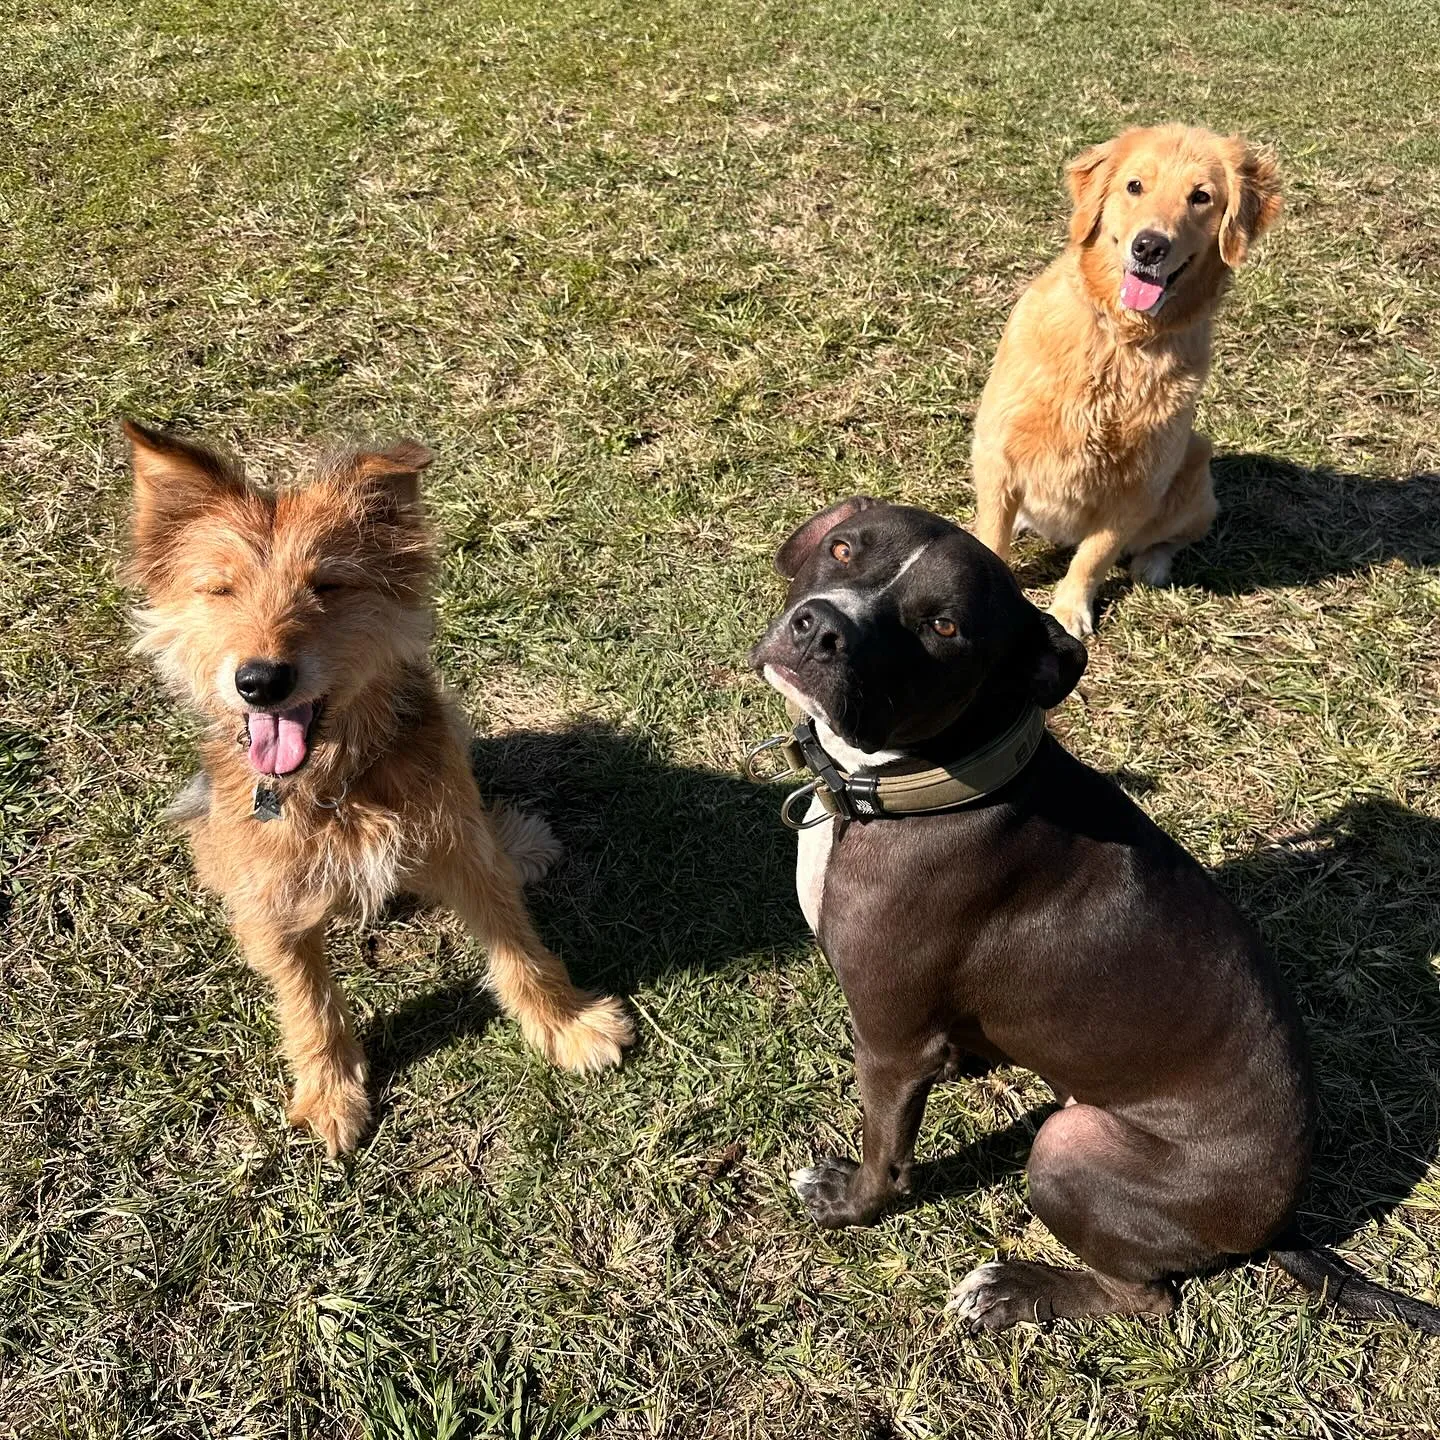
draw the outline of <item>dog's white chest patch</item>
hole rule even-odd
[[[819,938],[819,923],[827,870],[835,835],[835,821],[831,821],[800,830],[797,866],[797,894],[802,911],[813,934]],[[817,714],[816,731],[822,745],[828,754],[849,772],[892,763],[905,757],[899,751],[863,752],[842,741]],[[818,798],[812,797],[804,819],[811,822],[825,812]],[[797,702],[813,714],[815,709],[805,697],[796,695]]]
[[[825,877],[833,841],[834,821],[830,820],[799,832],[796,886],[800,907],[812,932],[818,939],[820,914],[824,891]],[[819,799],[812,797],[805,819],[812,820],[824,812]]]

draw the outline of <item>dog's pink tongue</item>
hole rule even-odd
[[[1120,292],[1120,303],[1127,308],[1139,311],[1148,311],[1159,301],[1164,289],[1163,285],[1144,280],[1137,275],[1127,272],[1124,277]]]
[[[279,713],[253,712],[248,716],[250,743],[249,758],[253,768],[261,774],[285,775],[300,767],[307,755],[307,730],[313,715],[313,705],[308,703]]]

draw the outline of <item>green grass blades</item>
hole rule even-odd
[[[787,1193],[786,1171],[859,1139],[844,1002],[802,929],[776,793],[737,778],[744,746],[778,729],[781,709],[742,663],[778,595],[769,554],[819,504],[862,490],[969,517],[969,421],[1009,304],[1064,237],[1063,161],[1127,123],[1190,119],[1275,145],[1288,211],[1226,301],[1201,423],[1217,442],[1221,521],[1162,593],[1110,583],[1088,677],[1055,721],[1080,756],[1120,778],[1259,921],[1302,997],[1321,1079],[1327,1134],[1305,1220],[1386,1283],[1437,1297],[1440,865],[1437,433],[1440,23],[1424,4],[927,4],[306,0],[11,6],[0,65],[8,121],[0,147],[0,871],[0,1433],[31,1437],[670,1437],[679,1440],[1326,1436],[1410,1440],[1435,1424],[1440,1353],[1394,1326],[1341,1324],[1262,1264],[1188,1284],[1175,1318],[962,1336],[942,1316],[950,1284],[996,1254],[1060,1255],[1024,1208],[1025,1115],[1043,1092],[1023,1073],[948,1086],[930,1105],[915,1203],[867,1233],[818,1234]],[[543,929],[584,982],[633,993],[644,1042],[621,1073],[579,1080],[547,1070],[483,997],[482,959],[446,917],[401,909],[367,936],[341,927],[332,944],[375,1065],[379,1128],[349,1167],[283,1126],[284,1081],[268,1004],[158,814],[194,764],[189,728],[128,648],[120,413],[182,423],[234,444],[273,479],[313,440],[418,435],[439,453],[428,487],[446,553],[436,657],[482,733],[476,760],[494,792],[544,810],[569,853],[535,898]],[[1031,543],[1017,558],[1037,600],[1059,573],[1054,555]]]

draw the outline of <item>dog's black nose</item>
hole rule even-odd
[[[286,663],[257,658],[245,660],[236,670],[234,680],[236,690],[247,703],[255,705],[274,705],[285,699],[294,688],[297,679],[295,668]]]
[[[791,635],[798,646],[807,653],[823,658],[835,655],[844,648],[840,613],[829,602],[817,600],[803,604],[796,609],[790,620]]]
[[[1145,267],[1153,267],[1162,263],[1170,253],[1171,243],[1169,238],[1160,232],[1149,229],[1138,232],[1132,240],[1131,251],[1135,260]]]

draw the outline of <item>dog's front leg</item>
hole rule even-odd
[[[366,1088],[365,1055],[354,1038],[345,997],[330,972],[325,953],[325,922],[305,928],[291,929],[269,915],[236,915],[233,929],[248,963],[271,983],[275,993],[284,1050],[295,1077],[295,1091],[288,1114],[292,1125],[308,1125],[325,1143],[331,1156],[352,1151],[369,1123],[370,1109]]]
[[[1078,547],[1067,572],[1054,591],[1050,612],[1072,637],[1082,640],[1094,632],[1093,606],[1095,594],[1118,559],[1128,537],[1118,530],[1103,530],[1088,536]]]
[[[597,1070],[619,1064],[623,1048],[633,1041],[633,1025],[616,999],[590,995],[574,986],[563,962],[541,942],[527,911],[516,871],[488,827],[475,826],[469,846],[444,850],[431,859],[420,882],[427,892],[453,909],[488,951],[490,982],[506,1012],[518,1020],[527,1040],[557,1065],[575,1071]]]
[[[825,1228],[872,1224],[894,1198],[909,1192],[914,1145],[935,1073],[917,1068],[914,1057],[879,1056],[857,1045],[857,1064],[864,1115],[861,1163],[835,1155],[793,1174],[790,1182],[814,1219]]]

